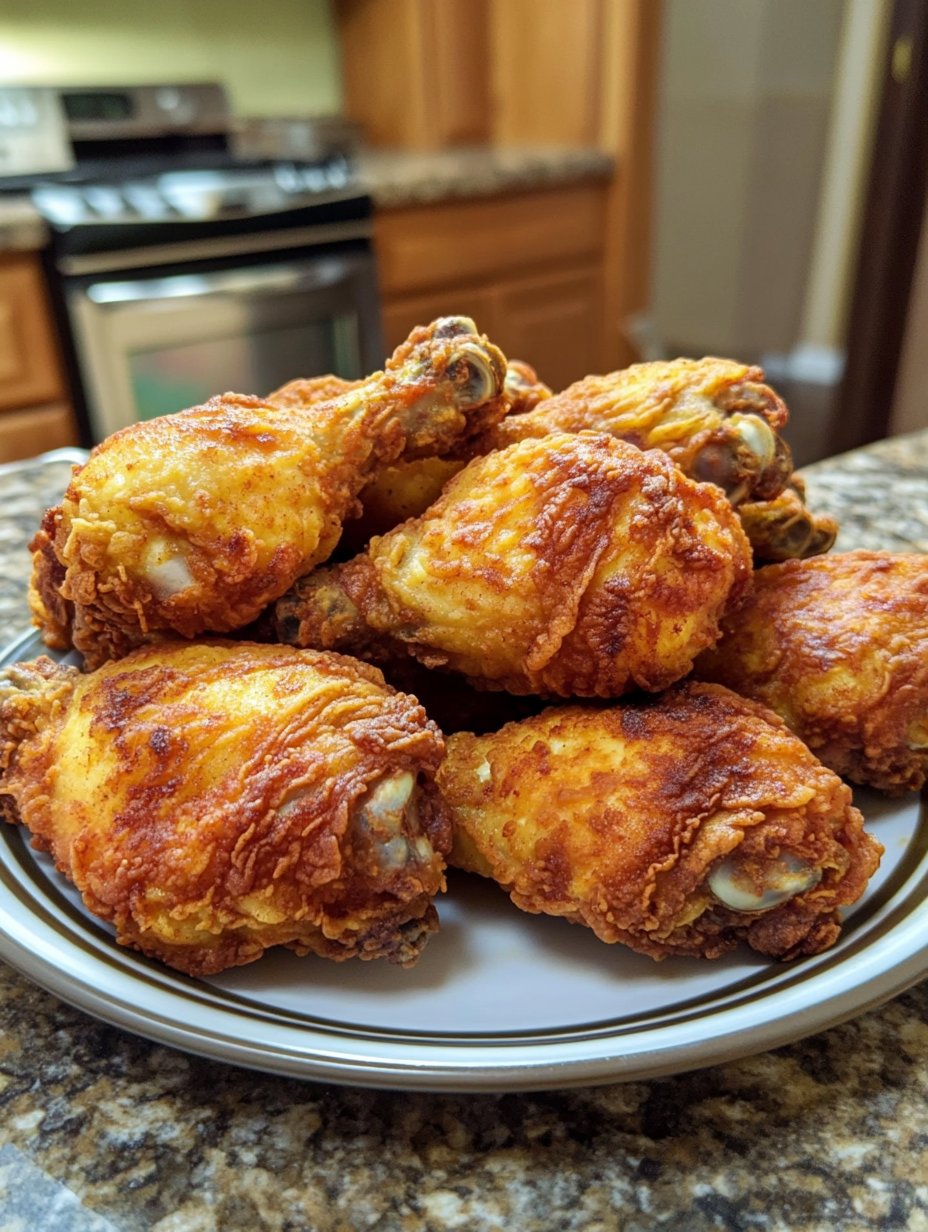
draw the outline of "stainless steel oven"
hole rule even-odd
[[[196,404],[219,392],[266,393],[292,377],[332,372],[352,378],[379,367],[384,357],[374,342],[379,336],[377,299],[372,256],[352,251],[319,255],[303,252],[272,264],[223,267],[141,277],[68,278],[64,283],[64,298],[83,395],[94,437],[99,438],[134,420],[154,417]]]
[[[216,85],[30,91],[44,102],[35,112],[47,127],[51,115],[62,128],[58,145],[48,137],[35,148],[56,150],[67,166],[5,176],[0,186],[28,191],[48,224],[51,240],[45,256],[50,290],[56,304],[86,445],[135,420],[173,412],[224,391],[263,394],[292,378],[332,372],[351,379],[383,365],[376,267],[371,238],[371,203],[354,185],[349,150],[330,143],[309,162],[241,159],[231,140],[231,120],[223,93]]]

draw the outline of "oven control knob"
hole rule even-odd
[[[196,117],[196,107],[194,99],[186,92],[176,87],[161,87],[155,91],[155,102],[158,108],[168,116],[172,124],[179,125],[189,125]]]

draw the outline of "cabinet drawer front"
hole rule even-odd
[[[541,269],[553,262],[595,258],[602,250],[605,222],[606,186],[593,184],[506,197],[381,212],[374,221],[382,289],[385,295],[441,286],[450,282],[463,283],[530,269]]]
[[[16,254],[0,259],[0,410],[43,403],[61,397],[63,390],[59,364],[51,329],[48,306],[37,260],[29,254]]]

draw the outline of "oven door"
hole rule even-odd
[[[65,297],[92,444],[129,423],[191,407],[222,391],[264,395],[292,378],[330,373],[354,379],[383,366],[375,260],[369,252],[319,255],[272,264],[118,280],[83,280],[66,288]]]

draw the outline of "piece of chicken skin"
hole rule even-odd
[[[433,781],[445,742],[415,699],[391,690],[376,669],[341,656],[277,647],[218,642],[162,642],[85,675],[44,658],[0,672],[0,794],[9,820],[21,821],[79,890],[88,909],[115,926],[118,941],[192,975],[206,975],[256,960],[267,948],[278,945],[334,959],[383,957],[408,966],[438,923],[432,900],[442,888],[451,832]]]
[[[690,482],[663,453],[643,451],[606,435],[554,433],[476,459],[448,482],[440,499],[424,514],[371,541],[366,553],[303,578],[274,608],[273,636],[279,641],[342,650],[383,662],[409,653],[427,666],[457,671],[479,686],[550,696],[617,696],[634,687],[657,691],[688,673],[697,654],[718,639],[721,616],[742,600],[751,583],[751,553],[736,514],[717,486]]]
[[[465,318],[445,318],[414,331],[381,371],[337,397],[302,406],[227,393],[189,411],[131,425],[103,441],[75,473],[60,506],[48,511],[34,541],[33,612],[52,646],[74,645],[91,668],[140,644],[170,634],[193,638],[205,632],[225,633],[246,625],[298,578],[330,555],[369,475],[399,457],[426,456],[446,450],[504,413],[505,359]]]
[[[753,595],[740,611],[723,621],[724,639],[698,659],[694,674],[701,679],[717,681],[774,709],[825,764],[852,781],[895,796],[923,787],[928,776],[928,555],[859,550],[771,565],[756,571]]]
[[[656,698],[604,707],[558,706],[487,735],[452,734],[437,781],[451,814],[454,837],[450,863],[496,880],[523,911],[559,916],[591,928],[602,941],[622,944],[656,959],[679,955],[715,958],[744,941],[760,953],[783,959],[816,953],[833,944],[840,932],[839,908],[858,900],[878,865],[882,847],[866,832],[849,790],[769,711],[718,686],[686,682]]]

